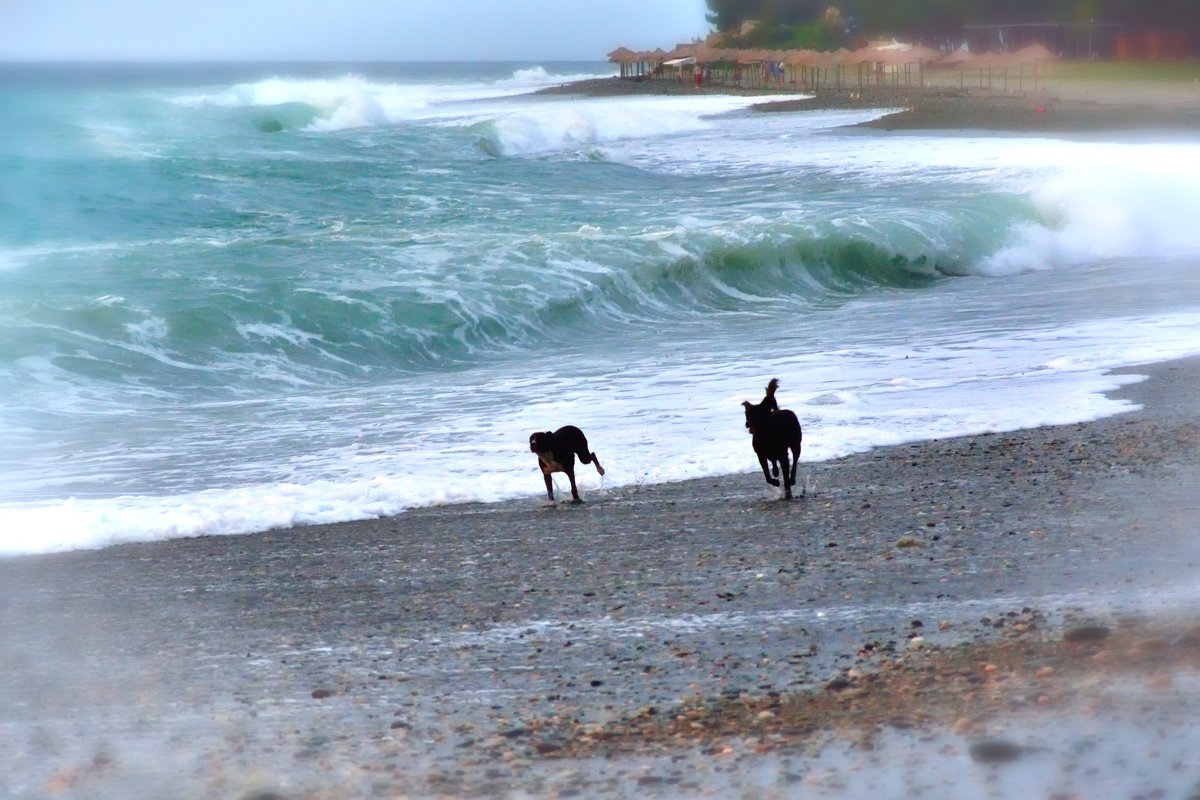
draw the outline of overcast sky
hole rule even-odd
[[[605,54],[621,44],[636,49],[668,48],[706,33],[706,0],[347,0],[0,0],[0,60],[118,59],[127,60],[604,60]]]

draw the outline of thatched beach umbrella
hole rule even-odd
[[[829,68],[833,68],[835,72],[835,82],[836,88],[840,89],[842,81],[842,71],[845,66],[853,63],[853,52],[845,48],[839,48],[838,50],[828,53],[824,59],[826,72],[827,74]]]
[[[960,72],[960,88],[964,88],[964,77],[966,67],[974,62],[975,56],[968,49],[962,47],[943,55],[934,62],[934,66],[939,67],[958,67]]]
[[[802,77],[799,83],[805,87],[809,86],[809,72],[817,63],[819,56],[815,50],[799,49],[787,51],[783,60],[793,71],[793,83],[796,83],[795,74],[798,69]]]
[[[691,43],[678,44],[670,51],[666,55],[665,60],[673,60],[694,57],[695,50],[698,45]]]
[[[984,78],[985,74],[987,78],[986,87],[990,92],[992,88],[992,81],[993,71],[1001,69],[1006,71],[1011,59],[1011,54],[989,51],[984,53],[972,54],[971,58],[963,64],[964,67],[979,71],[979,88],[985,88]]]
[[[608,58],[609,62],[620,64],[620,77],[623,78],[629,77],[631,59],[635,54],[627,47],[621,46],[608,53]]]
[[[1039,65],[1057,60],[1057,56],[1042,44],[1036,42],[1009,55],[1009,63],[1017,68],[1018,74],[1019,91],[1023,91],[1024,70],[1026,65],[1031,65],[1032,75],[1035,91],[1038,84],[1038,75]]]
[[[924,72],[926,65],[931,63],[942,57],[942,52],[932,48],[924,46],[916,46],[905,52],[908,59],[905,66],[907,71],[914,62],[918,65],[919,86],[924,87],[925,83],[925,77]]]

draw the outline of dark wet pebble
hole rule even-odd
[[[1017,760],[1024,753],[1024,748],[1014,743],[1002,740],[989,740],[974,743],[970,746],[969,752],[973,760],[979,763],[991,764],[1006,763]]]
[[[1066,629],[1063,634],[1063,642],[1076,643],[1097,642],[1108,638],[1111,632],[1107,627],[1099,625],[1086,625]]]

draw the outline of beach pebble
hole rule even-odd
[[[1063,641],[1070,643],[1085,643],[1101,641],[1109,637],[1111,631],[1107,627],[1100,625],[1085,625],[1071,628],[1064,631],[1063,636]]]
[[[1170,688],[1172,683],[1171,675],[1167,673],[1160,673],[1153,676],[1146,682],[1146,688],[1157,691],[1162,691]]]
[[[1139,640],[1134,644],[1134,651],[1141,654],[1152,654],[1164,652],[1170,648],[1170,642],[1164,637],[1152,637]]]
[[[994,764],[1011,762],[1016,760],[1023,754],[1023,747],[1014,743],[1002,740],[986,740],[970,745],[969,752],[973,760],[979,763]]]

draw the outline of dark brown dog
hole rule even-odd
[[[795,485],[797,467],[802,445],[802,430],[797,417],[791,410],[779,409],[775,394],[780,382],[773,378],[768,384],[764,399],[756,405],[744,400],[745,424],[752,436],[753,449],[757,455],[767,483],[779,487],[780,463],[783,467],[783,485],[786,499],[792,499],[791,487]],[[789,451],[792,457],[790,470],[788,466]],[[772,478],[772,469],[776,477]]]
[[[590,452],[586,438],[579,428],[569,425],[560,428],[556,431],[536,432],[529,436],[530,450],[538,456],[540,468],[544,476],[549,501],[554,502],[553,484],[551,476],[552,472],[564,472],[570,481],[573,503],[581,503],[575,480],[574,466],[576,456],[584,464],[594,463],[597,472],[602,476],[606,473],[595,453]]]

